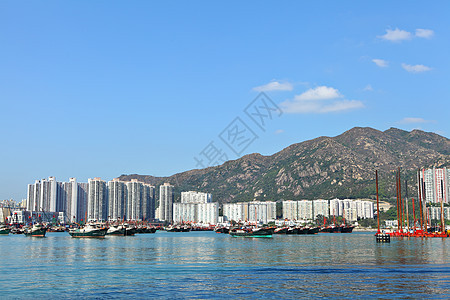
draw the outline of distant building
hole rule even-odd
[[[449,203],[450,185],[449,181],[450,179],[450,169],[444,168],[439,169],[434,167],[433,169],[421,170],[419,176],[422,187],[424,187],[425,201],[427,203],[439,203],[443,200],[443,203]]]
[[[69,182],[64,182],[63,185],[63,190],[65,194],[65,201],[64,208],[66,209],[60,210],[57,211],[61,211],[65,212],[66,217],[69,219],[69,223],[76,222],[77,222],[79,218],[78,211],[78,185],[76,179],[77,178],[71,178],[70,177]]]
[[[24,224],[29,223],[31,219],[30,218],[31,215],[29,211],[17,210],[15,211],[13,211],[10,220],[10,222],[14,224]]]
[[[127,186],[125,182],[121,181],[117,178],[116,178],[108,182],[108,215],[111,220],[116,221],[120,219],[126,218],[127,189]]]
[[[126,182],[127,192],[127,207],[126,216],[128,220],[142,220],[142,213],[141,209],[142,209],[143,184],[136,179],[132,179],[131,182]]]
[[[336,198],[329,201],[330,215],[338,216],[342,216],[343,214],[343,204],[342,200]]]
[[[174,186],[170,185],[170,183],[163,183],[165,184],[160,186],[159,205],[159,211],[160,215],[159,218],[161,221],[165,221],[172,222],[173,220],[173,205],[174,195],[173,190]]]
[[[95,178],[93,179],[88,179],[88,185],[89,183],[88,192],[88,209],[87,213],[88,221],[103,221],[107,220],[107,211],[108,207],[107,202],[107,190],[105,181],[104,181],[99,178]]]
[[[218,219],[219,207],[218,203],[173,203],[173,220],[175,223],[188,222],[196,223],[213,224],[218,224]]]
[[[312,200],[291,201],[293,200],[283,201],[283,218],[290,220],[315,220],[319,214],[325,217],[338,216],[342,216],[349,221],[355,221],[360,218],[374,218],[374,202],[362,200],[339,199],[325,200],[320,199],[316,200]]]
[[[212,196],[210,193],[206,193],[193,191],[189,191],[187,192],[181,192],[181,203],[211,203],[212,201]]]
[[[283,218],[286,219],[291,220],[295,220],[299,219],[298,212],[298,201],[288,200],[282,202],[282,206]]]
[[[223,216],[226,222],[227,221],[243,222],[248,220],[248,204],[244,202],[245,203],[229,203],[223,204]]]
[[[143,220],[151,220],[155,219],[155,187],[148,184],[143,184],[142,203],[142,214]]]
[[[87,183],[78,183],[77,186],[78,186],[77,193],[77,222],[86,221],[87,216],[88,198],[89,188],[89,184]]]
[[[266,224],[270,220],[276,219],[276,202],[268,201],[263,202],[253,201],[254,202],[232,203],[228,203],[223,205],[223,216],[226,221],[244,222],[246,221],[263,223]]]
[[[428,207],[429,215],[431,220],[440,220],[441,218],[441,207]],[[444,219],[446,220],[450,220],[450,207],[444,207],[444,211],[443,209],[444,215]]]
[[[298,219],[301,220],[313,220],[313,203],[312,201],[304,200],[300,200],[302,201],[298,201]]]
[[[320,200],[313,200],[313,219],[316,219],[317,217],[317,216],[321,215],[324,217],[329,217],[329,209],[328,200],[318,199]]]
[[[49,177],[48,179],[36,180],[34,184],[28,184],[27,205],[27,210],[34,211],[56,211],[57,201],[57,183],[55,177]]]

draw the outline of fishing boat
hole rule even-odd
[[[286,234],[289,227],[281,227],[277,228],[274,230],[274,234]]]
[[[125,236],[134,236],[136,232],[137,231],[135,226],[133,225],[131,225],[127,223],[126,223],[122,225],[125,229]]]
[[[136,233],[142,234],[151,233],[155,233],[156,231],[156,227],[152,226],[148,226],[148,225],[146,226],[140,226],[136,228]]]
[[[297,227],[289,227],[286,232],[286,234],[298,234],[299,230],[299,228]]]
[[[124,226],[120,225],[113,225],[108,228],[106,235],[117,236],[125,236],[125,234],[126,228]]]
[[[310,228],[307,227],[298,227],[298,231],[297,234],[302,235],[303,235],[308,233],[308,229]]]
[[[307,227],[307,231],[306,234],[315,234],[319,233],[320,229],[320,227]]]
[[[152,226],[147,226],[145,232],[146,233],[156,233],[157,229],[156,227]]]
[[[104,238],[107,232],[108,228],[100,225],[98,224],[86,224],[85,226],[78,228],[74,228],[69,230],[69,233],[72,237],[77,238]]]
[[[215,232],[218,233],[223,233],[228,234],[230,230],[230,228],[225,226],[219,226],[215,228]]]
[[[45,237],[45,235],[47,231],[47,227],[41,224],[35,224],[30,228],[28,228],[24,230],[24,232],[25,236],[38,237]]]
[[[230,230],[229,234],[233,237],[272,237],[273,231],[271,228],[261,227],[257,228],[235,228]]]
[[[355,226],[351,225],[341,225],[340,228],[340,232],[343,233],[352,233],[353,230]]]
[[[0,235],[8,235],[10,233],[11,229],[9,226],[5,225],[1,225],[0,228]]]

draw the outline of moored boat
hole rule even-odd
[[[69,233],[72,237],[77,238],[85,238],[83,237],[90,238],[104,238],[107,232],[108,228],[106,227],[95,224],[86,224],[85,226],[78,228],[74,228],[69,230]]]
[[[355,226],[351,225],[343,225],[345,226],[341,226],[341,228],[340,232],[343,233],[352,233],[353,230]]]
[[[125,232],[126,230],[124,226],[120,225],[113,225],[108,228],[106,235],[117,236],[125,236]]]
[[[289,227],[286,232],[286,234],[298,234],[299,230],[299,228],[297,227]]]
[[[289,227],[279,227],[281,228],[277,228],[274,230],[274,234],[286,234]]]
[[[215,230],[216,233],[223,233],[228,234],[230,230],[230,228],[225,226],[219,226],[221,227],[216,227]]]
[[[135,226],[133,225],[127,224],[129,223],[125,223],[123,226],[125,229],[125,236],[134,236],[137,230]]]
[[[41,224],[35,224],[30,228],[28,228],[24,230],[24,232],[25,236],[38,237],[45,237],[45,235],[47,231],[47,227],[46,227]]]
[[[298,227],[297,235],[298,234],[307,234],[308,232],[309,227]]]
[[[265,228],[261,227],[259,228],[235,228],[230,230],[229,234],[234,237],[272,237],[273,231],[271,228]]]
[[[319,233],[320,227],[308,227],[307,234],[315,234]]]
[[[9,226],[5,225],[1,225],[0,228],[0,235],[8,235],[10,233],[11,229]]]

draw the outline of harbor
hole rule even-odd
[[[372,232],[354,232],[350,234],[276,235],[269,239],[249,238],[232,238],[228,235],[207,231],[174,232],[158,231],[154,234],[137,234],[131,238],[112,236],[101,239],[80,239],[70,238],[67,232],[48,232],[45,238],[26,238],[20,234],[0,238],[3,291],[12,298],[24,298],[32,294],[37,298],[79,298],[90,299],[123,297],[150,298],[185,298],[191,294],[201,298],[225,298],[300,298],[322,297],[363,298],[367,296],[387,298],[396,297],[426,298],[432,293],[435,297],[448,298],[450,294],[447,278],[450,272],[447,267],[450,261],[446,251],[450,245],[450,239],[424,239],[419,242],[414,239],[393,239],[390,244],[376,244]]]

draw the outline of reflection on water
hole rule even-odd
[[[430,297],[448,298],[450,294],[448,289],[450,270],[447,250],[449,239],[427,239],[413,238],[393,239],[390,244],[376,244],[373,234],[358,233],[346,234],[322,234],[310,236],[275,236],[270,239],[232,238],[228,235],[205,232],[175,233],[157,232],[156,234],[138,235],[131,237],[108,237],[104,239],[73,239],[66,233],[49,233],[47,238],[32,238],[16,235],[1,237],[0,242],[2,271],[0,277],[3,295],[22,298],[32,295],[39,298],[50,297],[120,298],[127,297],[177,297],[210,298],[214,297],[255,298],[367,297],[372,295],[385,298]]]

